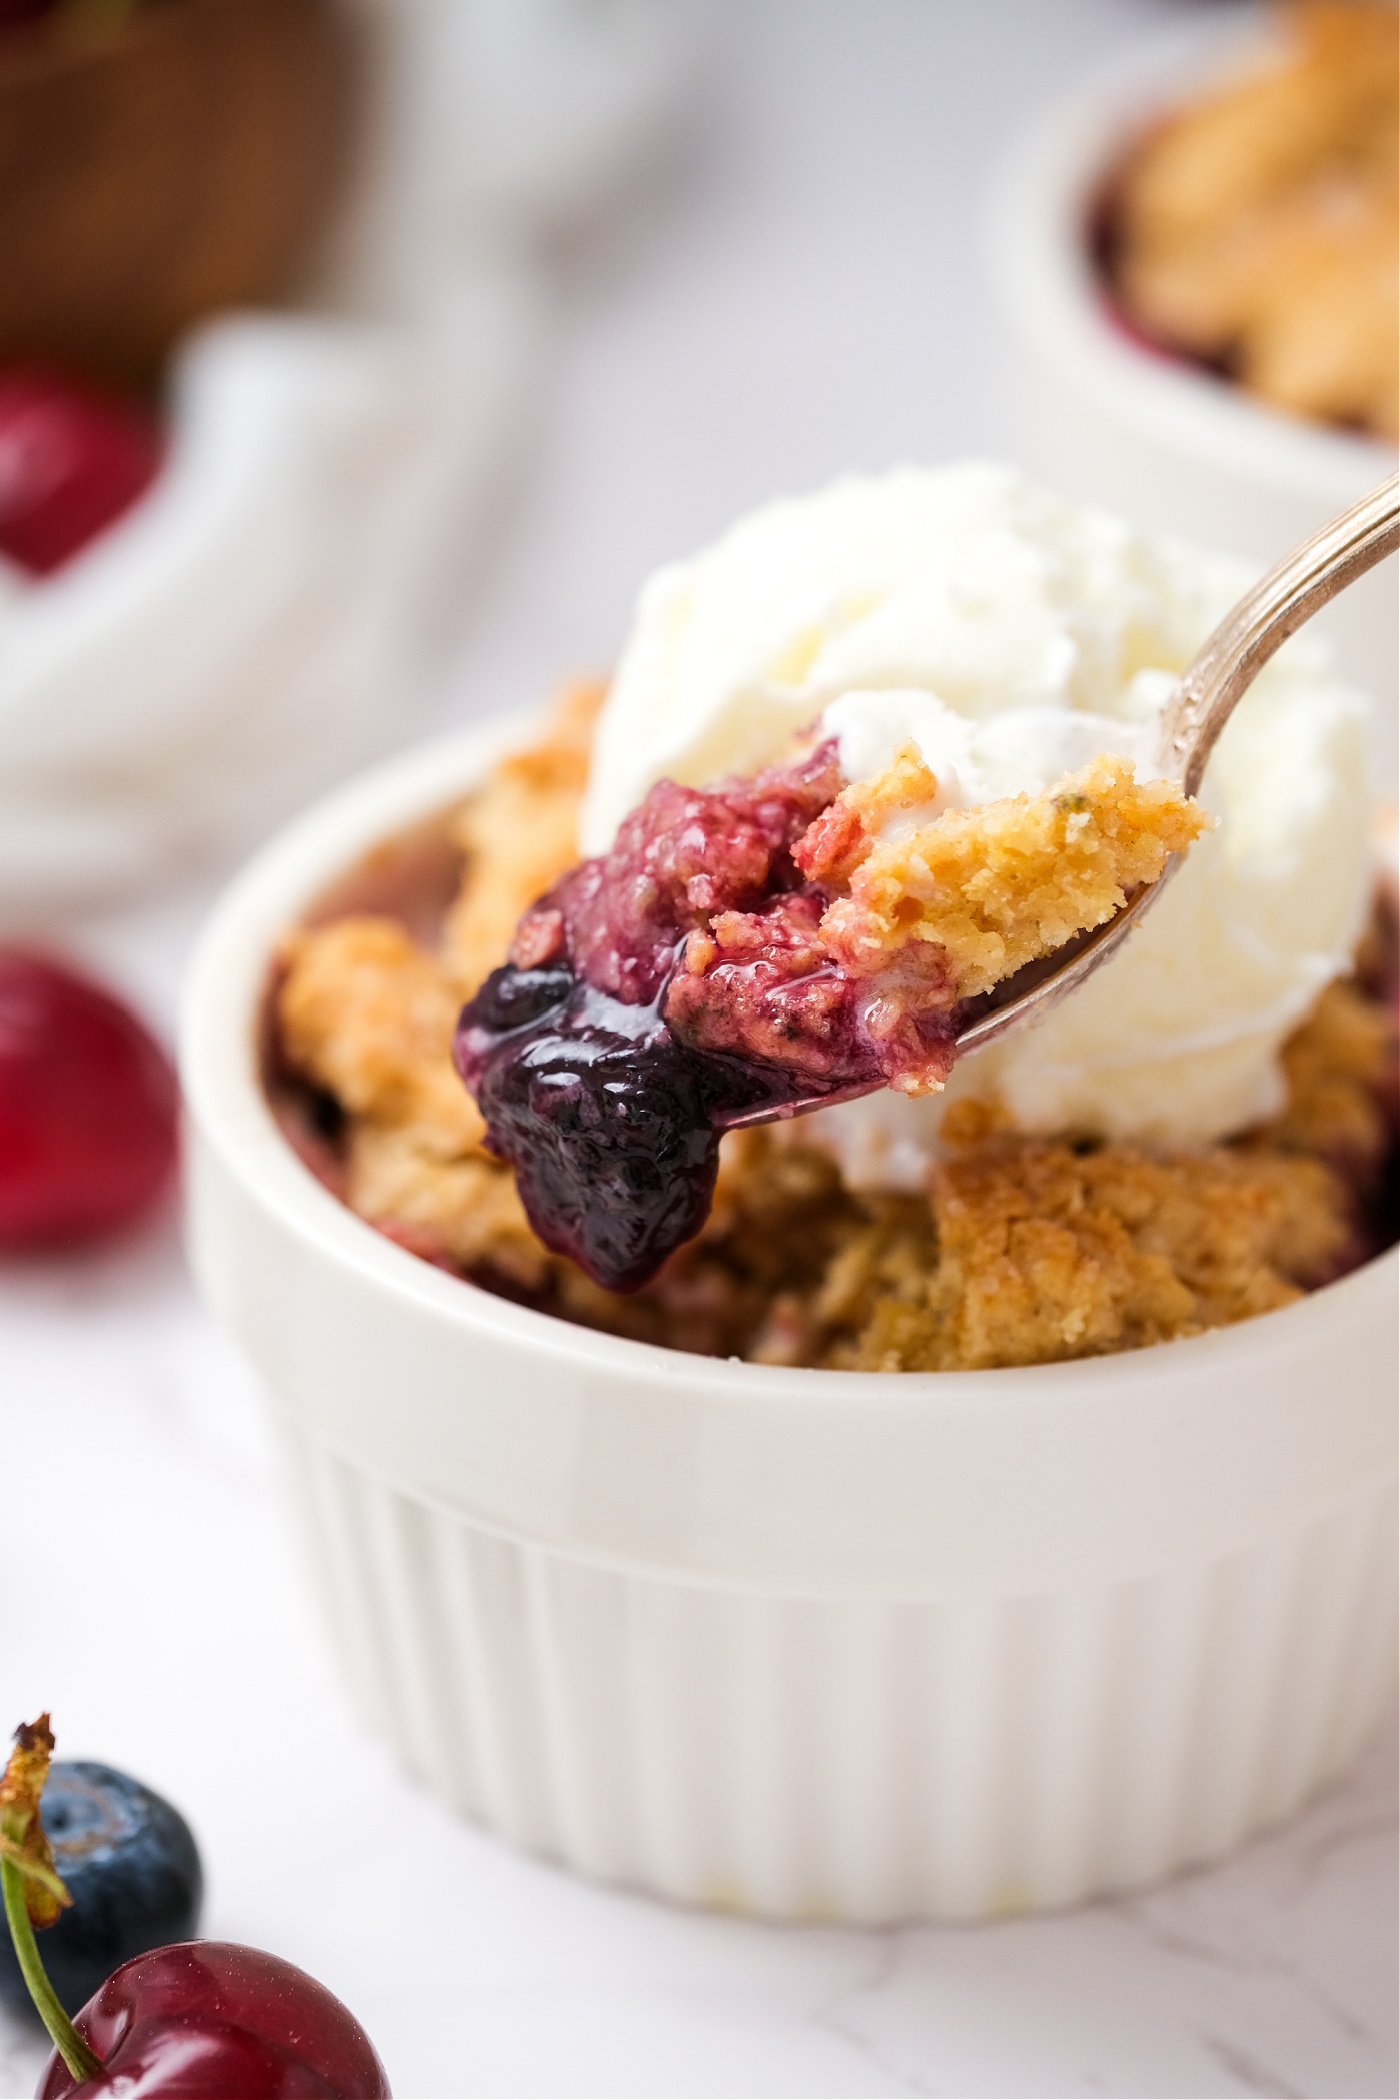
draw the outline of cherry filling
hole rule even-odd
[[[462,1010],[453,1049],[457,1069],[484,1113],[490,1148],[513,1167],[528,1216],[539,1237],[613,1291],[637,1289],[703,1222],[712,1197],[720,1135],[755,1110],[779,1114],[891,1080],[903,1069],[950,1068],[955,1000],[950,983],[929,951],[904,979],[861,980],[821,942],[820,921],[835,892],[808,871],[828,864],[807,846],[814,826],[844,785],[832,741],[795,764],[698,790],[663,780],[624,822],[610,851],[571,870],[521,920],[509,959]]]

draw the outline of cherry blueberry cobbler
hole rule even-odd
[[[1266,1312],[1354,1266],[1380,1243],[1383,1175],[1393,1136],[1394,1039],[1384,992],[1388,943],[1370,935],[1353,978],[1327,988],[1284,1052],[1286,1098],[1275,1116],[1229,1141],[1187,1149],[1019,1133],[991,1102],[962,1099],[944,1115],[941,1155],[919,1191],[857,1188],[797,1121],[772,1130],[726,1129],[755,1107],[882,1084],[913,1095],[941,1085],[963,1004],[1106,916],[1199,834],[1205,819],[1162,782],[1138,782],[1127,762],[1101,758],[1047,792],[939,811],[935,777],[910,750],[879,778],[846,786],[829,742],[807,740],[790,763],[700,789],[659,783],[623,823],[611,851],[577,863],[577,822],[600,694],[579,689],[538,746],[505,761],[432,842],[386,849],[324,916],[290,936],[272,999],[270,1082],[288,1131],[318,1173],[367,1221],[425,1258],[512,1298],[622,1335],[757,1361],[896,1371],[1021,1365],[1141,1346]],[[446,870],[453,894],[435,925],[423,902]]]
[[[1400,215],[1397,211],[1398,36],[1395,8],[1350,0],[1297,0],[1282,10],[1277,57],[1167,116],[1138,141],[1109,189],[1094,234],[1106,290],[1128,328],[1155,347],[1194,360],[1287,412],[1395,438],[1400,390]]]
[[[1104,758],[1050,792],[917,820],[938,794],[938,780],[911,748],[878,780],[847,787],[830,738],[787,765],[697,789],[662,779],[621,826],[611,850],[574,867],[522,917],[509,957],[464,1010],[456,1037],[456,1064],[486,1118],[490,1147],[513,1166],[528,1217],[541,1239],[614,1291],[637,1288],[703,1223],[713,1193],[721,1132],[747,1114],[885,1085],[911,1095],[940,1089],[954,1063],[954,1027],[965,1002],[1117,910],[1130,887],[1159,877],[1169,853],[1189,846],[1204,822],[1165,782],[1138,786],[1127,763]]]

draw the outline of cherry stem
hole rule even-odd
[[[54,1991],[43,1966],[26,1904],[23,1874],[9,1858],[0,1858],[0,1883],[3,1887],[5,1913],[21,1973],[37,2010],[56,2049],[74,2080],[80,2083],[101,2074],[102,2062],[78,2032]]]

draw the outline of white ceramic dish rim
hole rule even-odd
[[[1300,1327],[1325,1306],[1360,1305],[1393,1288],[1388,1272],[1400,1265],[1400,1250],[1391,1250],[1293,1306],[1207,1334],[1144,1350],[1028,1368],[900,1375],[763,1366],[706,1357],[601,1333],[499,1297],[414,1256],[375,1231],[324,1187],[287,1144],[265,1095],[256,1050],[258,1017],[276,944],[323,892],[377,844],[451,806],[494,758],[524,739],[526,725],[514,719],[490,722],[421,746],[367,773],[317,804],[264,848],[227,891],[208,924],[186,988],[181,1025],[181,1064],[189,1108],[234,1175],[289,1226],[334,1259],[466,1329],[491,1328],[531,1351],[570,1356],[623,1375],[702,1387],[716,1407],[811,1407],[815,1402],[857,1408],[863,1417],[1024,1403],[1029,1381],[1047,1396],[1073,1389],[1186,1377],[1194,1365],[1258,1364],[1261,1337]]]
[[[1084,237],[1085,216],[1096,190],[1142,125],[1198,89],[1260,62],[1272,44],[1268,20],[1258,13],[1248,20],[1186,24],[1108,62],[1031,125],[1009,160],[990,200],[990,262],[1004,303],[1045,353],[1074,366],[1077,384],[1129,416],[1149,415],[1163,441],[1281,491],[1311,488],[1321,502],[1342,508],[1367,478],[1378,483],[1394,467],[1394,449],[1379,441],[1290,415],[1189,364],[1137,347],[1110,322]]]

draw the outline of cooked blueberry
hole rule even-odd
[[[569,997],[574,985],[573,974],[566,964],[528,969],[519,969],[509,965],[497,969],[485,980],[472,1003],[480,1024],[502,1033],[534,1023]]]
[[[826,742],[792,765],[701,789],[661,780],[623,823],[609,852],[572,868],[519,922],[509,964],[493,973],[461,1013],[454,1045],[455,1067],[482,1109],[491,1149],[512,1166],[527,1214],[539,1238],[614,1291],[636,1290],[702,1225],[713,1193],[720,1137],[728,1124],[751,1110],[824,1095],[879,1077],[880,1066],[862,1031],[862,1002],[813,944],[827,895],[804,883],[791,848],[842,785],[835,744]],[[698,963],[686,944],[708,927]]]
[[[128,1775],[93,1761],[55,1761],[43,1796],[42,1817],[59,1873],[71,1894],[72,1906],[42,1935],[41,1948],[47,1972],[66,2010],[75,2014],[118,1966],[149,1949],[195,1936],[202,1895],[202,1868],[193,1836],[183,1817],[163,1798]],[[17,2011],[31,2005],[8,1935],[0,1939],[0,1999]]]
[[[510,969],[498,971],[461,1015],[455,1047],[456,1066],[480,1102],[492,1149],[514,1167],[523,1204],[538,1236],[550,1247],[573,1258],[607,1288],[627,1292],[645,1283],[670,1251],[700,1229],[712,1198],[720,1136],[727,1117],[782,1089],[784,1075],[685,1046],[659,1015],[659,997],[644,1005],[622,1002],[580,980],[571,980],[569,996],[525,1026],[502,1028],[497,1015],[519,1011],[506,989]]]

